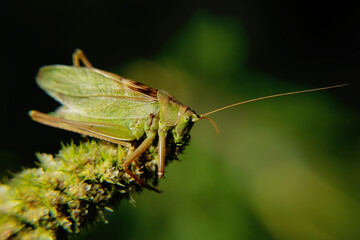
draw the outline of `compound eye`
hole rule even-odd
[[[184,121],[187,122],[191,119],[190,118],[189,116],[184,116]]]

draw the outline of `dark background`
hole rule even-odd
[[[337,92],[344,104],[358,109],[358,85],[360,58],[359,3],[355,1],[342,1],[337,3],[310,1],[264,1],[260,0],[250,1],[171,1],[167,2],[147,1],[62,1],[58,3],[38,0],[34,1],[6,1],[1,10],[1,59],[2,79],[1,109],[3,132],[1,148],[12,149],[22,159],[31,159],[33,149],[39,149],[43,143],[39,142],[39,138],[50,137],[39,134],[43,127],[32,123],[26,115],[28,110],[40,106],[50,112],[58,104],[49,100],[35,84],[34,79],[40,66],[50,64],[71,64],[71,55],[76,48],[81,48],[98,68],[109,68],[135,58],[150,58],[158,53],[165,43],[175,35],[197,11],[206,10],[212,13],[227,16],[241,21],[247,35],[249,44],[248,68],[293,82],[310,83],[317,87],[345,83],[351,83],[347,90]],[[49,142],[52,151],[56,151],[58,144]],[[16,143],[22,144],[22,151],[18,152]]]
[[[34,80],[39,67],[49,64],[71,64],[71,55],[76,48],[81,48],[96,67],[102,69],[113,69],[135,59],[153,59],[183,29],[188,25],[194,15],[202,12],[231,19],[240,23],[247,38],[247,51],[246,68],[252,71],[267,75],[273,78],[283,79],[283,83],[295,86],[319,87],[344,83],[351,83],[347,88],[335,90],[330,93],[342,107],[353,113],[352,117],[358,118],[359,105],[358,96],[359,90],[358,86],[360,59],[360,42],[359,19],[360,3],[356,1],[325,2],[309,1],[268,1],[260,0],[226,1],[170,1],[166,2],[148,1],[99,1],[95,0],[81,1],[7,1],[1,4],[0,16],[1,32],[0,36],[1,50],[0,58],[1,74],[1,124],[2,128],[1,145],[1,173],[17,172],[23,167],[34,167],[34,152],[40,151],[52,153],[59,151],[59,140],[66,142],[71,138],[80,139],[77,135],[46,127],[31,121],[27,115],[28,110],[36,109],[46,112],[52,111],[59,105],[40,90]],[[353,119],[350,127],[354,131],[347,141],[354,142],[354,147],[358,146],[359,140],[358,121]],[[229,83],[235,85],[244,79],[236,79]],[[261,93],[267,94],[266,88]]]

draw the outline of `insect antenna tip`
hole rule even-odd
[[[199,120],[204,119],[205,119],[209,120],[214,127],[217,133],[220,134],[220,130],[219,129],[215,123],[211,118],[204,116],[200,116]]]

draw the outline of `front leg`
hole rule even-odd
[[[159,154],[158,171],[158,178],[162,178],[164,175],[165,160],[166,154],[166,139],[167,131],[161,128],[160,127],[158,132],[159,140]]]

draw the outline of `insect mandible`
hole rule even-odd
[[[194,123],[202,119],[208,119],[215,125],[207,116],[221,110],[250,102],[287,95],[315,91],[344,86],[346,84],[300,91],[284,93],[253,99],[229,105],[201,115],[196,114],[192,109],[178,101],[168,92],[149,87],[141,83],[124,78],[115,74],[94,68],[82,51],[78,49],[73,55],[73,66],[59,65],[44,66],[39,71],[37,78],[38,85],[52,97],[62,104],[52,115],[46,114],[33,110],[29,112],[32,119],[41,123],[101,139],[131,148],[131,142],[145,137],[139,146],[132,151],[123,164],[123,170],[139,183],[145,185],[129,168],[131,164],[153,144],[156,137],[158,137],[158,168],[157,173],[159,178],[164,177],[164,172],[166,149],[166,135],[171,135],[175,144],[180,145],[184,144],[184,137],[188,135]],[[84,67],[80,66],[82,61]]]

